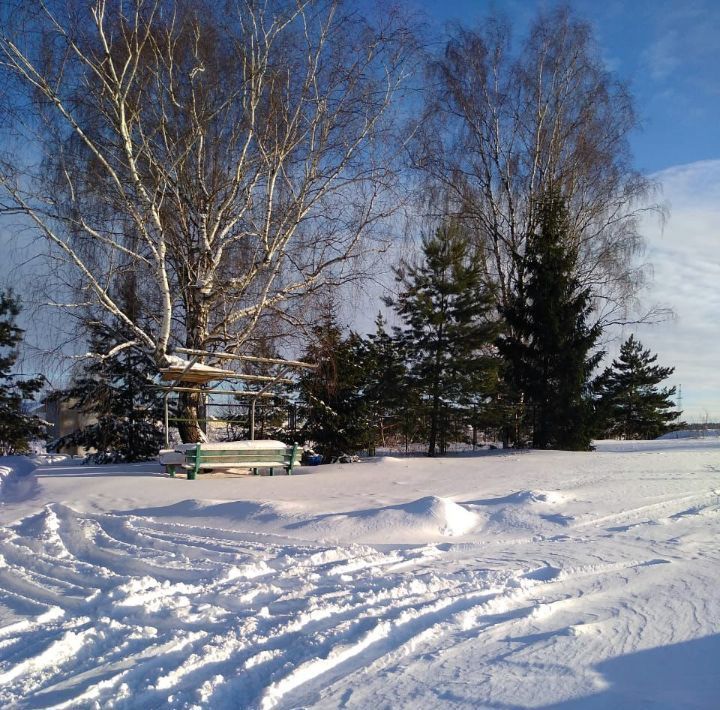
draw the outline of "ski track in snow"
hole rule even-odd
[[[565,496],[527,492],[463,503],[440,505],[423,498],[405,508],[437,517],[439,508],[462,522],[463,533],[473,520],[494,533],[486,539],[395,545],[311,543],[262,533],[163,520],[149,514],[82,512],[57,502],[0,530],[0,605],[5,620],[0,628],[0,707],[183,708],[406,707],[476,707],[484,702],[516,707],[534,704],[527,675],[546,680],[548,697],[559,701],[607,686],[592,664],[602,659],[708,634],[707,619],[720,618],[720,602],[711,589],[720,561],[717,543],[720,489],[689,492],[659,495],[623,509],[566,514]],[[388,701],[388,687],[396,692],[396,702]],[[502,523],[514,534],[502,537]]]

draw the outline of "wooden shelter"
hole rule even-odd
[[[208,401],[211,395],[224,395],[249,399],[250,423],[250,439],[254,441],[255,431],[255,413],[257,400],[265,398],[276,398],[278,394],[271,392],[272,388],[282,384],[291,384],[293,380],[285,376],[289,370],[300,369],[316,369],[317,365],[299,361],[276,358],[269,358],[184,348],[177,348],[176,352],[189,356],[188,361],[175,357],[176,362],[160,370],[160,375],[164,385],[160,385],[160,389],[165,392],[164,407],[165,444],[169,446],[169,429],[171,421],[178,421],[169,416],[169,398],[173,395],[182,392],[195,392],[203,395],[206,412],[208,406],[230,406]],[[275,375],[261,375],[241,373],[213,365],[207,365],[198,361],[202,358],[220,362],[225,361],[248,362],[278,367]],[[246,383],[253,388],[233,389],[232,383]],[[207,425],[208,418],[201,420]],[[212,419],[217,422],[222,420]]]

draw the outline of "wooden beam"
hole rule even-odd
[[[212,352],[188,348],[178,347],[174,351],[184,354],[203,356],[211,358],[224,359],[231,359],[262,364],[274,364],[283,365],[289,367],[311,369],[317,369],[319,365],[293,360],[289,360],[278,358],[267,358],[245,355],[240,355],[222,352]]]
[[[252,397],[255,398],[259,397],[266,398],[276,398],[282,396],[268,392],[256,392],[245,390],[219,390],[177,386],[178,387],[165,387],[161,386],[157,388],[161,391],[170,393],[177,392],[189,392],[207,394],[215,394]],[[212,403],[212,406],[222,406],[222,403]]]
[[[192,370],[185,370],[178,368],[168,368],[159,370],[163,380],[196,383],[206,383],[215,380],[229,380],[234,379],[255,382],[286,384],[293,384],[294,380],[287,378],[260,375],[255,375],[236,373],[229,371],[220,371],[224,374],[214,373],[212,371]]]

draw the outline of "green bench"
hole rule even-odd
[[[279,441],[262,440],[236,442],[184,444],[179,445],[173,450],[160,452],[159,462],[165,467],[170,477],[175,477],[176,469],[181,468],[187,470],[187,479],[194,480],[202,469],[249,468],[257,476],[259,468],[268,468],[273,476],[275,468],[283,468],[289,476],[294,467],[299,464],[302,451],[297,444],[289,446]]]

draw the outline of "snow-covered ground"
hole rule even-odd
[[[718,708],[720,692],[720,440],[678,439],[654,442],[601,443],[595,453],[497,452],[437,459],[380,459],[357,464],[301,468],[291,477],[205,477],[193,482],[165,477],[152,465],[89,467],[61,461],[33,469],[26,460],[0,459],[0,707],[414,708],[545,707],[562,708]]]

